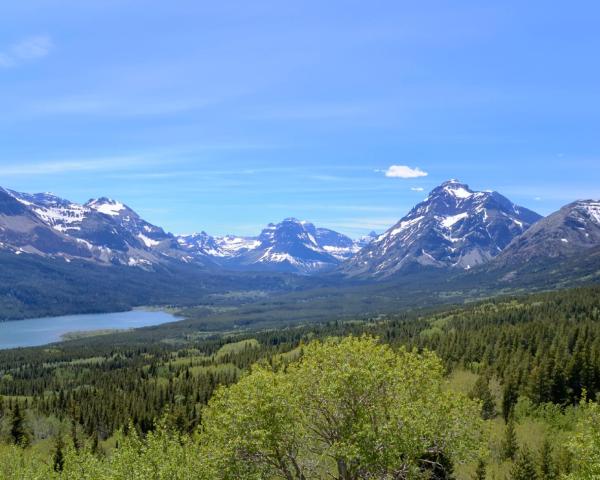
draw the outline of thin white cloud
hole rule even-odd
[[[413,168],[403,165],[391,165],[388,169],[384,171],[386,177],[397,178],[405,178],[403,179],[423,177],[429,174],[417,167]]]
[[[4,165],[0,166],[0,176],[15,176],[48,175],[75,172],[115,170],[117,169],[122,170],[137,166],[148,164],[148,159],[142,157],[130,156],[111,157],[77,160],[62,160],[33,163],[23,163]]]
[[[260,111],[253,114],[252,118],[269,119],[294,120],[308,120],[337,119],[363,117],[376,111],[382,106],[376,102],[354,102],[332,103],[312,103],[306,102],[301,104],[286,105],[269,107],[265,108]]]
[[[0,67],[8,68],[17,66],[25,62],[44,57],[49,54],[53,47],[53,43],[50,37],[42,35],[38,35],[25,38],[19,42],[8,46],[5,50],[0,51]]]
[[[158,101],[151,98],[145,98],[98,96],[71,96],[35,102],[28,105],[26,110],[35,115],[76,115],[121,116],[125,117],[134,116],[149,116],[170,115],[188,112],[201,109],[210,105],[215,102],[204,99],[174,99],[162,101]]]
[[[422,187],[411,187],[411,190],[416,192],[420,192],[424,191],[424,188]]]
[[[372,217],[354,218],[343,219],[333,222],[326,222],[328,228],[338,229],[355,232],[363,232],[372,230],[379,231],[384,231],[388,229],[397,222],[399,217],[396,216],[392,217],[382,217],[376,218]]]

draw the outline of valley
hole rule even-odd
[[[600,62],[600,2],[407,2],[301,1],[214,2],[199,0],[167,2],[86,0],[0,2],[0,410],[0,480],[600,480]]]
[[[579,200],[544,218],[496,192],[477,192],[455,179],[442,183],[404,217],[380,235],[374,234],[355,240],[334,231],[292,218],[267,226],[258,237],[213,237],[206,233],[177,236],[147,222],[125,205],[103,197],[80,206],[51,194],[25,194],[3,189],[0,193],[4,202],[0,207],[0,258],[4,267],[0,272],[0,317],[5,320],[69,314],[118,311],[145,305],[188,307],[212,303],[229,305],[226,294],[244,297],[244,292],[261,291],[262,295],[289,298],[319,299],[323,292],[331,298],[350,298],[349,314],[370,314],[369,306],[360,306],[361,292],[392,292],[397,288],[401,294],[384,294],[378,309],[418,306],[422,301],[463,301],[497,294],[539,289],[563,288],[597,280],[600,219],[597,201]]]
[[[598,404],[586,401],[599,394],[600,220],[596,201],[577,201],[544,218],[495,192],[476,192],[454,179],[440,185],[386,232],[357,240],[291,217],[268,227],[257,237],[176,236],[146,222],[122,203],[102,198],[80,206],[46,195],[10,194],[0,215],[4,242],[0,254],[0,305],[4,321],[0,326],[0,436],[0,474],[7,478],[77,478],[81,471],[95,479],[131,478],[156,463],[169,479],[212,480],[228,470],[234,478],[287,478],[289,466],[311,473],[306,478],[326,478],[355,460],[354,448],[371,448],[361,440],[336,465],[319,454],[329,449],[326,437],[313,437],[321,406],[306,416],[315,392],[336,403],[336,415],[345,414],[345,402],[354,402],[355,380],[344,380],[350,367],[370,396],[374,364],[395,392],[391,398],[374,397],[365,418],[376,408],[392,409],[398,416],[413,408],[410,419],[434,445],[447,435],[454,440],[439,450],[420,445],[410,458],[401,447],[402,462],[380,458],[370,469],[417,468],[420,478],[469,479],[485,470],[489,479],[513,478],[518,467],[554,472],[540,479],[556,480],[577,471],[574,440]],[[300,435],[298,443],[275,465],[247,455],[247,448],[277,456],[288,440],[280,437],[273,446],[250,434],[256,428],[277,436],[282,424]],[[421,383],[427,392],[415,397],[396,376]],[[442,469],[439,477],[425,477],[434,452],[433,469]],[[24,221],[31,236],[13,233]],[[400,362],[391,374],[385,371],[390,360]],[[271,410],[288,412],[272,423]],[[301,373],[308,367],[317,369],[320,375]],[[85,245],[85,250],[71,250],[64,245]],[[45,242],[55,234],[61,242]],[[396,431],[389,442],[405,435]],[[434,414],[438,427],[429,429]]]

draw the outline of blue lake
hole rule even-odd
[[[159,311],[131,310],[127,312],[92,314],[86,314],[39,318],[15,321],[0,322],[0,349],[42,345],[59,341],[62,335],[70,332],[89,331],[107,329],[128,329],[156,325],[179,320],[181,319],[165,312]]]

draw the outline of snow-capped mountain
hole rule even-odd
[[[181,249],[185,250],[189,255],[203,257],[228,257],[228,251],[223,250],[215,238],[203,231],[202,232],[185,235],[181,235],[177,236],[176,240]]]
[[[287,271],[305,273],[310,273],[332,268],[355,253],[360,249],[360,245],[349,237],[329,229],[315,227],[312,223],[292,218],[288,218],[277,224],[271,223],[256,237],[242,237],[236,236],[212,237],[204,232],[197,234],[178,236],[178,244],[190,254],[199,257],[207,256],[227,268],[242,269]]]
[[[75,258],[106,264],[137,266],[148,269],[173,261],[226,270],[281,271],[305,274],[333,270],[352,276],[383,278],[419,267],[430,267],[466,269],[489,262],[489,269],[534,258],[559,258],[600,246],[600,201],[582,200],[570,204],[543,220],[537,213],[516,205],[497,192],[475,191],[454,179],[434,188],[427,198],[416,206],[395,225],[379,236],[375,232],[356,240],[329,229],[317,227],[309,222],[288,218],[277,224],[270,224],[256,237],[232,236],[214,237],[205,232],[176,236],[146,221],[124,203],[104,197],[78,204],[49,193],[28,194],[0,188],[0,249],[18,254],[33,254],[69,260]]]
[[[258,268],[270,270],[289,271],[308,273],[334,267],[339,263],[338,258],[326,250],[324,245],[319,244],[317,230],[313,224],[293,218],[288,218],[277,224],[269,224],[257,238],[258,245],[237,257],[237,263],[241,266]],[[323,232],[323,237],[328,239],[328,243],[332,243],[330,236]],[[327,245],[331,249],[333,245]]]
[[[380,235],[376,231],[372,231],[368,234],[360,237],[355,243],[359,248],[363,248],[368,245]]]
[[[532,259],[555,258],[567,256],[584,251],[590,248],[600,246],[600,200],[579,200],[567,205],[536,223],[522,235],[514,239],[501,254],[494,260],[494,265],[523,264]]]
[[[88,249],[60,231],[52,228],[39,217],[26,205],[14,197],[10,191],[0,188],[0,249],[11,251],[17,254],[26,253],[48,256],[80,257],[88,258],[92,256]]]
[[[223,253],[223,257],[236,257],[256,248],[261,244],[257,237],[249,237],[230,235],[215,238],[216,242]]]
[[[470,268],[488,261],[499,254],[514,238],[524,232],[541,217],[537,213],[514,204],[497,192],[477,192],[456,180],[450,180],[435,188],[424,201],[415,206],[404,218],[361,250],[358,254],[343,264],[341,270],[349,276],[374,276],[385,277],[417,266]]]
[[[86,258],[102,263],[118,264],[147,267],[172,259],[187,261],[193,260],[179,246],[175,237],[162,229],[145,221],[134,211],[120,202],[106,198],[93,199],[82,205],[61,198],[49,193],[28,194],[4,189],[7,196],[20,205],[27,214],[55,234],[60,234],[60,238],[67,239],[69,244],[73,244],[77,247],[56,252],[46,251],[42,253],[69,258]]]
[[[331,268],[360,250],[360,244],[346,236],[329,229],[316,228],[313,224],[289,218],[278,224],[270,224],[256,237],[227,236],[213,237],[205,232],[176,236],[146,221],[124,203],[104,197],[90,200],[84,204],[78,204],[49,193],[30,194],[1,189],[5,216],[0,210],[0,248],[13,250],[19,253],[33,253],[67,258],[83,258],[102,263],[138,266],[145,268],[173,260],[205,266],[220,266],[226,269],[285,271],[307,273]]]

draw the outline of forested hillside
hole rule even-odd
[[[567,474],[573,467],[569,437],[584,409],[578,406],[583,398],[595,399],[600,387],[600,287],[590,287],[518,297],[508,297],[437,311],[408,313],[282,329],[200,337],[186,333],[163,342],[122,344],[111,342],[114,335],[85,339],[44,347],[0,352],[0,392],[2,396],[2,435],[7,444],[27,439],[24,458],[51,457],[59,446],[74,463],[87,454],[87,462],[116,462],[155,429],[157,419],[164,418],[156,435],[175,441],[188,460],[201,462],[201,446],[195,432],[207,429],[207,415],[219,415],[223,423],[224,390],[215,397],[217,386],[235,384],[244,376],[245,387],[226,395],[243,395],[226,408],[234,408],[239,401],[246,405],[243,415],[256,415],[284,407],[300,392],[300,377],[286,386],[283,405],[253,405],[252,386],[260,375],[286,375],[310,361],[316,339],[370,336],[403,355],[402,351],[435,352],[442,365],[440,388],[479,400],[488,438],[470,447],[464,465],[458,458],[444,458],[444,462],[456,463],[454,470],[460,479],[475,473],[478,461],[487,468],[489,478],[503,478],[530,454],[532,465],[539,470],[537,457],[544,438],[553,440],[552,452],[545,453],[553,468]],[[402,434],[384,441],[371,431],[364,440],[370,442],[402,442]],[[265,403],[278,397],[260,394],[266,392],[264,385],[256,393]],[[256,363],[263,365],[250,378],[243,375]],[[290,478],[327,478],[320,472]],[[340,394],[333,388],[322,393],[325,397]],[[344,371],[334,370],[331,378],[344,377]],[[429,361],[425,354],[412,370],[417,373],[421,361]],[[201,478],[205,477],[165,476],[157,478]],[[466,409],[469,401],[462,396],[461,405]],[[78,445],[79,455],[72,451],[73,444]],[[350,348],[351,352],[361,348],[359,343]],[[277,472],[271,478],[287,478]],[[438,381],[432,368],[431,381]],[[521,446],[531,451],[519,453]],[[256,478],[249,476],[222,478]],[[371,478],[362,476],[338,478]]]

